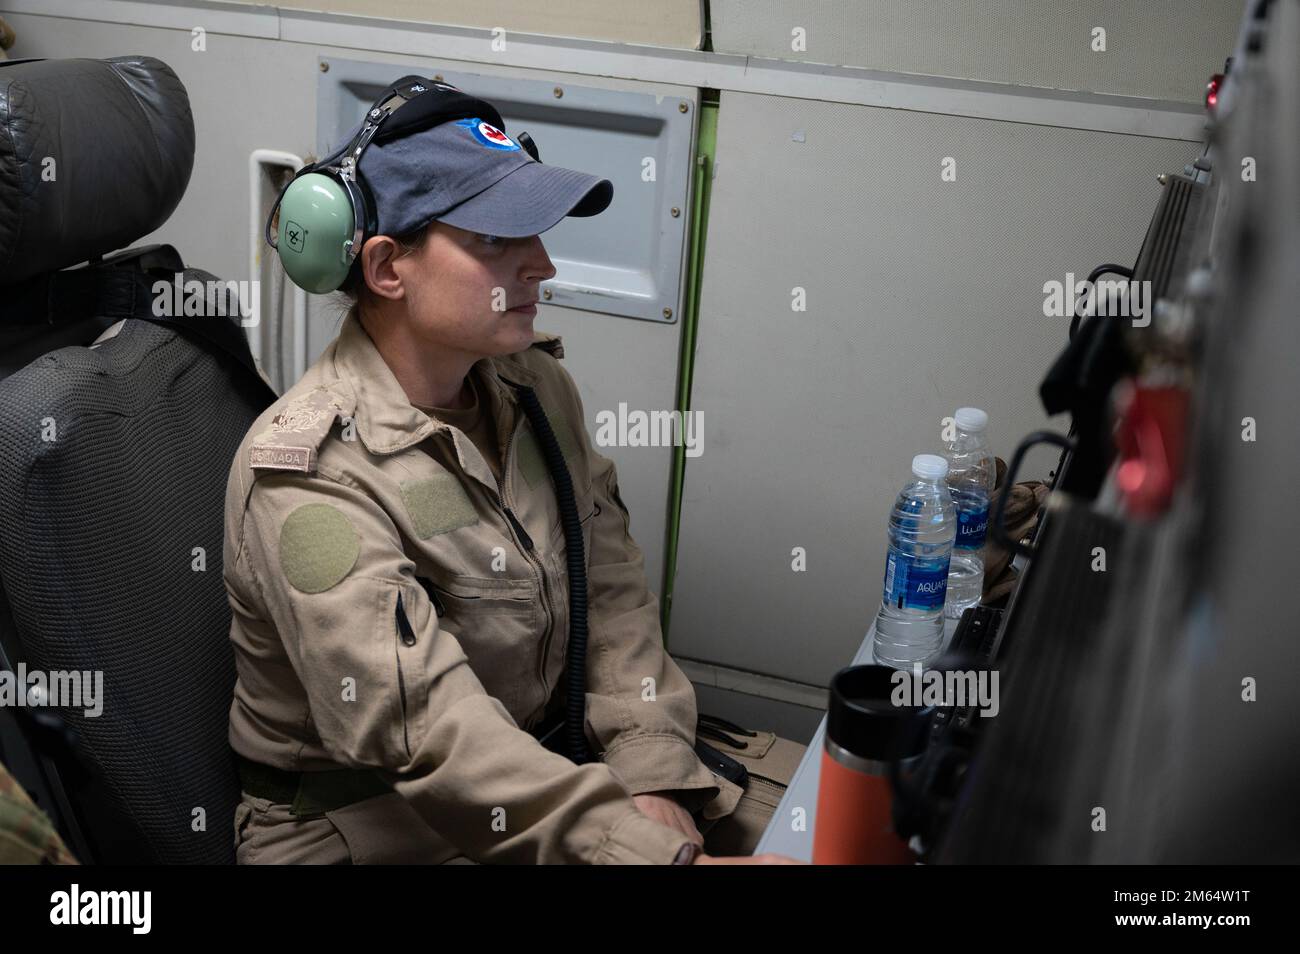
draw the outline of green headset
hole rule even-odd
[[[322,294],[337,290],[345,281],[367,239],[377,233],[373,202],[368,198],[366,183],[357,176],[362,154],[371,143],[392,140],[451,120],[480,117],[502,130],[505,125],[495,107],[448,84],[408,75],[391,86],[371,105],[358,132],[345,147],[322,160],[303,167],[281,191],[268,216],[264,239],[275,249],[288,277],[298,286],[311,293]],[[521,133],[517,140],[534,160],[539,160],[537,150],[527,133]],[[278,228],[273,224],[279,211]]]

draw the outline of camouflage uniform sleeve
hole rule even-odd
[[[280,635],[292,665],[307,694],[313,723],[331,757],[344,766],[378,770],[430,825],[474,861],[524,863],[671,863],[688,839],[640,813],[609,768],[598,763],[581,766],[547,750],[517,726],[503,705],[485,692],[454,633],[443,628],[387,513],[368,495],[330,474],[275,474],[261,477],[250,491],[236,558]]]
[[[69,851],[50,820],[34,803],[5,767],[0,763],[0,865],[19,864],[49,864],[74,865],[78,863]]]

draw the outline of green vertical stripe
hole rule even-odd
[[[693,193],[689,237],[690,247],[678,374],[677,409],[684,415],[689,411],[701,284],[706,242],[719,104],[717,90],[704,89],[701,97],[698,138],[693,175]],[[674,451],[663,595],[661,602],[661,623],[667,647],[677,560],[682,498],[685,476],[685,445],[676,445]]]

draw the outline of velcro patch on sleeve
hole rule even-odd
[[[301,592],[312,594],[324,592],[341,582],[353,568],[359,556],[360,538],[353,524],[344,513],[331,504],[313,503],[300,506],[289,514],[281,528],[279,547],[281,569],[289,583]]]

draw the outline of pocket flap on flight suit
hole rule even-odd
[[[545,703],[545,693],[538,670],[544,627],[540,588],[534,580],[500,579],[449,576],[428,584],[438,601],[439,625],[456,638],[470,665],[486,692],[500,701],[516,722],[524,719],[537,705]]]
[[[338,809],[325,812],[325,816],[344,840],[353,864],[439,864],[459,855],[460,851],[427,825],[405,798],[394,792],[366,799]]]
[[[538,589],[534,581],[513,579],[496,579],[458,576],[445,578],[431,584],[450,615],[457,617],[467,612],[473,615],[531,615],[538,598]]]

